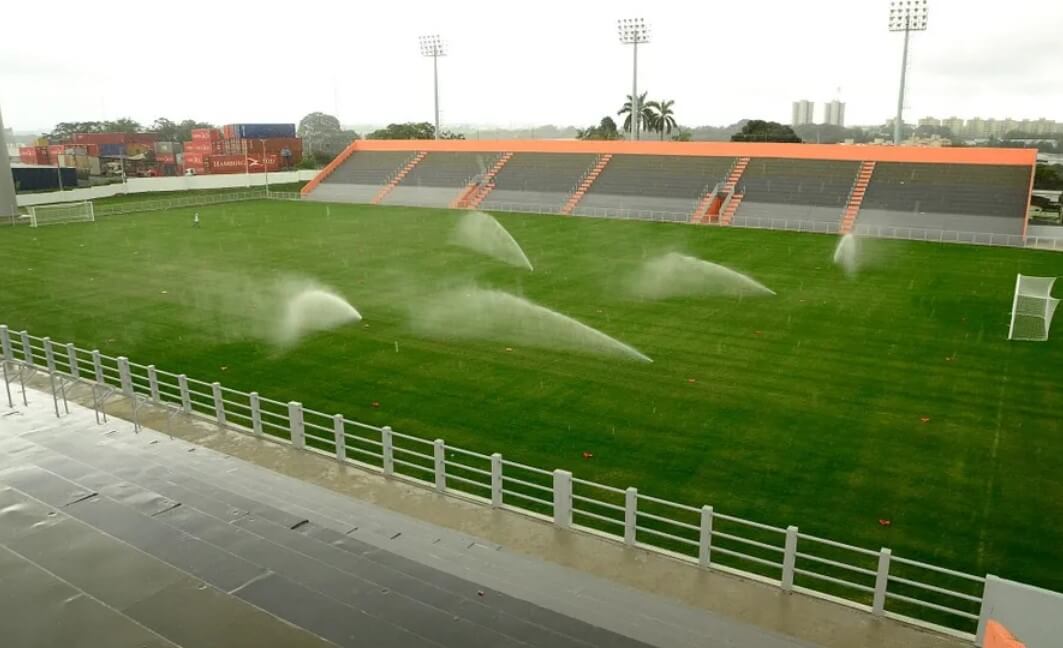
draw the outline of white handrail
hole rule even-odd
[[[18,380],[27,372],[41,372],[98,387],[123,388],[124,395],[183,409],[190,415],[211,419],[224,428],[259,433],[268,428],[271,436],[312,452],[322,453],[321,444],[335,448],[335,459],[428,487],[466,496],[477,502],[542,517],[542,513],[502,499],[508,495],[554,509],[554,523],[607,535],[617,541],[660,552],[709,568],[720,566],[719,555],[783,570],[780,587],[791,588],[794,574],[862,592],[881,592],[882,601],[895,600],[969,619],[979,618],[971,613],[886,590],[888,581],[915,588],[922,592],[951,596],[973,604],[982,604],[981,591],[961,592],[940,585],[942,578],[961,579],[968,587],[984,584],[986,578],[895,556],[892,561],[908,568],[926,570],[937,583],[922,582],[907,574],[905,578],[890,572],[890,561],[880,562],[880,573],[863,566],[797,551],[798,542],[823,544],[867,557],[880,556],[880,552],[798,532],[797,527],[784,528],[713,512],[711,507],[698,508],[574,477],[564,471],[551,471],[455,447],[382,428],[303,408],[298,402],[286,403],[206,382],[67,345],[62,346],[69,357],[92,356],[92,369],[54,362],[42,365],[35,342],[52,349],[52,341],[0,326],[0,344],[5,380],[10,383],[9,363],[18,369]],[[781,547],[711,528],[712,517],[746,527],[787,535],[787,547]],[[783,554],[783,564],[717,545],[713,537]],[[878,578],[875,588],[812,570],[820,565]],[[698,513],[701,525],[638,509],[640,503],[664,506],[679,514]],[[625,496],[625,506],[571,491],[573,484]],[[636,524],[640,518],[699,533],[699,540]],[[443,449],[490,463],[491,471],[447,459],[439,451]],[[394,438],[435,446],[435,456],[395,445]],[[381,432],[381,440],[367,439],[342,431],[345,424]],[[539,484],[505,473],[516,470],[553,477],[552,484]],[[575,501],[625,514],[622,520],[572,506]],[[800,591],[837,601],[841,595],[835,587],[818,590],[802,586]],[[507,483],[550,494],[550,500],[505,488]],[[392,472],[395,465],[425,473],[426,478]],[[591,528],[571,521],[572,514],[600,523]],[[394,457],[395,452],[434,463],[435,467]],[[252,428],[232,423],[225,414],[250,422]],[[353,450],[371,463],[347,457],[346,450]],[[724,568],[741,573],[752,574],[726,561]],[[489,484],[453,471],[488,477]],[[303,443],[307,429],[318,448]],[[102,358],[114,361],[118,369],[98,364]],[[249,410],[251,415],[225,410],[226,406]],[[346,441],[368,443],[374,451],[352,445]],[[850,603],[861,609],[867,609],[861,597]],[[130,372],[129,368],[146,371],[148,378]],[[689,552],[676,553],[676,546],[690,546]],[[797,558],[808,561],[799,568],[793,564]],[[919,619],[934,626],[936,617]],[[484,488],[491,491],[490,501],[481,494]],[[189,384],[205,387],[205,391],[189,389]],[[272,405],[277,411],[261,408],[262,404]],[[662,539],[655,545],[648,536]],[[643,535],[636,543],[634,533]]]

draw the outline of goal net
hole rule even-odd
[[[82,202],[30,207],[30,223],[32,227],[55,224],[75,222],[94,222],[93,204],[89,201]]]
[[[1056,278],[1026,276],[1019,274],[1017,279],[1008,339],[1015,340],[1044,341],[1048,339],[1052,318],[1060,300],[1052,297],[1052,291]]]

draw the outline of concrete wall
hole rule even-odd
[[[1028,648],[1055,648],[1063,644],[1063,594],[987,575],[985,591],[977,636],[977,645],[982,646],[986,621],[991,619],[1001,623],[1020,641]]]
[[[65,202],[85,201],[124,194],[227,188],[245,188],[251,186],[265,186],[267,175],[270,185],[310,180],[317,174],[317,170],[297,170],[271,173],[208,175],[147,178],[129,178],[126,184],[116,184],[58,192],[23,194],[17,196],[18,206],[29,206]]]

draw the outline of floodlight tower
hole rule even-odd
[[[7,147],[2,117],[0,115],[0,220],[8,218],[13,225],[18,217],[18,211],[16,199],[16,194],[12,172],[7,152]]]
[[[927,21],[928,13],[927,0],[892,0],[890,4],[889,29],[892,32],[904,32],[904,41],[899,94],[896,117],[894,127],[894,145],[899,145],[902,139],[903,111],[908,61],[909,38],[912,31],[925,31],[927,27]]]
[[[640,135],[641,109],[639,102],[637,77],[638,63],[638,47],[640,43],[644,44],[649,42],[649,28],[642,17],[631,19],[618,19],[618,36],[622,44],[629,44],[633,46],[633,86],[631,101],[631,130],[633,139],[638,140]]]
[[[426,35],[420,37],[421,55],[433,58],[434,97],[435,139],[440,139],[439,108],[438,73],[438,58],[446,55],[444,45],[439,35]]]

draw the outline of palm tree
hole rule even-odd
[[[640,117],[638,123],[640,131],[647,129],[654,119],[654,112],[647,104],[646,98],[647,94],[646,92],[639,94],[638,101]],[[632,95],[627,95],[627,100],[618,112],[618,116],[625,116],[625,120],[622,129],[632,134],[632,122],[631,118],[632,102]]]
[[[649,102],[648,106],[653,110],[653,117],[651,129],[658,132],[662,141],[666,134],[670,135],[674,129],[678,127],[672,107],[674,104],[674,100],[656,101]]]

